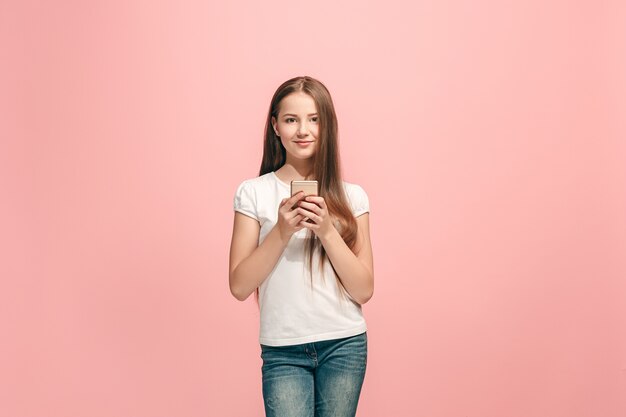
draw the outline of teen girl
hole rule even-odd
[[[266,123],[263,155],[259,176],[241,181],[234,196],[235,217],[230,252],[229,279],[231,293],[239,300],[245,300],[254,292],[260,308],[260,343],[262,363],[262,388],[266,417],[346,417],[355,415],[366,368],[367,356],[367,330],[361,306],[371,298],[374,286],[373,259],[369,233],[369,199],[362,186],[341,180],[337,119],[330,94],[322,83],[308,76],[289,79],[279,87],[272,98]],[[318,196],[290,195],[290,181],[315,178],[318,182]]]

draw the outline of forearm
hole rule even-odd
[[[239,263],[230,276],[230,283],[231,291],[236,298],[241,301],[245,300],[267,277],[275,266],[284,250],[287,245],[288,241],[284,241],[280,234],[278,227],[275,226],[257,248],[245,259]]]
[[[368,269],[347,245],[337,230],[333,227],[328,235],[320,238],[320,239],[333,266],[345,288],[356,302],[363,304],[371,298],[373,291],[373,272]]]

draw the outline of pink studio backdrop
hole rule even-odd
[[[374,297],[364,308],[369,327],[370,352],[359,417],[621,417],[626,415],[626,58],[625,2],[514,1],[369,2],[65,1],[4,1],[0,6],[0,415],[8,417],[129,416],[263,416],[257,314],[253,298],[238,303],[228,292],[228,253],[233,221],[232,198],[239,181],[258,175],[264,122],[271,94],[285,79],[304,74],[319,78],[331,90],[338,114],[344,179],[362,185],[370,197],[376,285]]]

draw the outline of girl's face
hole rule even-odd
[[[313,156],[317,148],[319,131],[318,126],[319,119],[315,103],[312,97],[303,92],[295,92],[284,97],[279,105],[279,111],[278,118],[272,117],[272,124],[275,131],[279,137],[289,156],[299,159],[307,159]]]

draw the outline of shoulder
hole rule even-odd
[[[343,182],[344,188],[347,190],[345,191],[358,192],[364,192],[364,190],[362,186],[356,183],[350,182],[344,180]]]
[[[235,211],[238,211],[251,217],[258,220],[261,213],[260,211],[266,203],[270,193],[266,192],[269,188],[266,185],[270,179],[267,174],[261,176],[243,179],[237,186],[233,199],[233,206]]]
[[[343,182],[344,188],[349,198],[350,197],[360,197],[367,196],[367,194],[363,187],[360,185],[355,183],[344,181]]]
[[[367,193],[361,185],[351,182],[343,181],[344,188],[349,201],[352,206],[353,212],[355,216],[359,216],[359,215],[369,211],[369,199]]]
[[[263,175],[255,177],[246,178],[240,181],[236,189],[238,193],[244,190],[255,191],[261,187],[263,187],[270,183],[271,177],[270,178],[271,172]]]
[[[271,172],[260,176],[245,178],[241,180],[239,185],[246,184],[250,186],[256,186],[267,183],[271,178]]]

